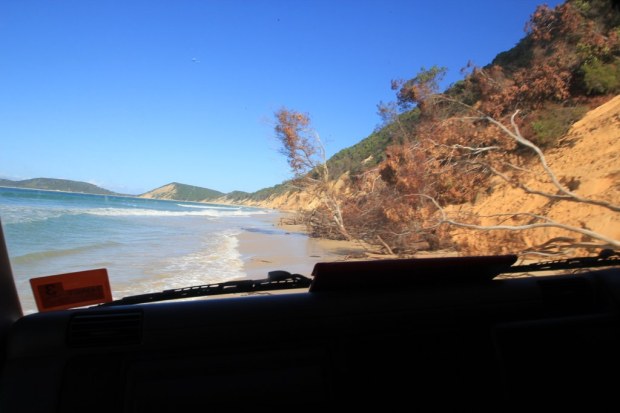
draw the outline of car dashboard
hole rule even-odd
[[[377,281],[377,288],[341,288],[280,294],[261,293],[225,298],[76,309],[33,314],[21,318],[10,328],[0,391],[0,412],[145,412],[251,410],[263,411],[381,405],[385,410],[440,411],[515,411],[537,407],[613,406],[617,399],[620,335],[618,312],[620,301],[620,270],[608,269],[569,275],[383,286]]]

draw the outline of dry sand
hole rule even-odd
[[[576,181],[578,185],[574,192],[584,197],[620,204],[620,95],[608,102],[589,112],[579,121],[574,124],[568,134],[562,139],[563,145],[546,153],[547,161],[561,182]],[[525,193],[521,190],[496,179],[492,194],[481,198],[477,203],[448,207],[446,211],[453,214],[464,213],[479,216],[481,225],[495,225],[497,220],[485,216],[518,212],[545,215],[558,222],[579,227],[584,227],[600,233],[612,239],[620,239],[620,215],[606,208],[583,203],[569,202],[553,202],[544,197]],[[539,250],[540,246],[550,240],[562,237],[579,242],[581,237],[574,233],[555,228],[540,228],[517,233],[500,231],[484,232],[461,229],[453,230],[453,239],[465,253],[513,252],[529,249]],[[530,188],[556,193],[557,189],[552,186],[540,166],[536,165],[532,169],[531,180],[526,183]],[[588,251],[577,250],[575,255],[586,255]]]

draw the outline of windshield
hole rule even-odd
[[[415,2],[152,1],[60,2],[3,2],[0,6],[0,212],[16,283],[26,313],[35,311],[29,278],[96,268],[107,268],[114,298],[160,290],[266,276],[268,271],[280,269],[308,276],[320,261],[513,253],[527,260],[598,254],[601,248],[620,249],[619,126],[620,100],[620,11],[610,0],[539,1]]]

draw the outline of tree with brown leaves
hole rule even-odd
[[[476,216],[450,215],[446,206],[471,201],[487,182],[489,177],[495,176],[528,194],[544,198],[550,203],[564,202],[593,205],[606,209],[615,213],[620,212],[620,206],[603,200],[595,199],[577,194],[558,178],[548,163],[542,149],[522,134],[517,120],[520,111],[516,110],[509,116],[497,118],[482,111],[483,105],[471,106],[444,93],[427,96],[421,110],[427,114],[417,129],[417,141],[406,146],[392,149],[393,154],[382,164],[380,174],[385,184],[393,188],[396,194],[391,200],[409,204],[410,209],[425,210],[430,221],[419,227],[429,230],[445,225],[482,231],[521,231],[538,228],[557,228],[580,236],[570,241],[570,237],[564,237],[563,250],[587,246],[591,248],[620,248],[620,241],[584,227],[559,221],[542,213],[531,213],[518,210],[484,217],[496,219],[494,224],[480,224]],[[404,222],[412,219],[400,205],[399,210]],[[542,189],[531,187],[527,182],[533,179],[541,184]],[[435,210],[435,214],[429,214],[429,209]]]
[[[343,218],[341,207],[341,195],[333,186],[326,160],[325,150],[318,134],[312,127],[309,115],[285,108],[282,108],[275,113],[276,123],[275,129],[276,137],[281,143],[281,153],[286,156],[292,171],[295,175],[295,181],[296,185],[322,201],[320,207],[311,212],[306,221],[309,226],[315,225],[313,232],[319,235],[323,234],[325,229],[320,226],[335,226],[339,235],[347,240],[352,238],[348,231]]]

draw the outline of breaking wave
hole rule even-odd
[[[114,296],[118,298],[125,296],[157,291],[224,282],[245,277],[244,264],[238,248],[237,231],[228,231],[220,233],[212,233],[204,241],[200,249],[180,256],[168,257],[154,264],[152,268],[144,270],[147,276],[141,279],[134,279],[129,282],[118,282],[113,287]]]
[[[118,208],[100,208],[96,209],[92,209],[79,211],[76,212],[78,213],[101,216],[145,216],[158,217],[156,216],[169,217],[198,216],[215,217],[241,216],[245,217],[258,214],[262,214],[267,213],[259,210],[253,211],[245,210],[215,209],[211,208],[207,209],[202,209],[198,211],[177,211],[146,209],[134,208],[136,209]]]
[[[185,204],[175,204],[178,206],[186,208],[208,209],[219,210],[228,210],[226,211],[235,210],[240,210],[243,208],[241,207],[223,206],[207,205]]]

